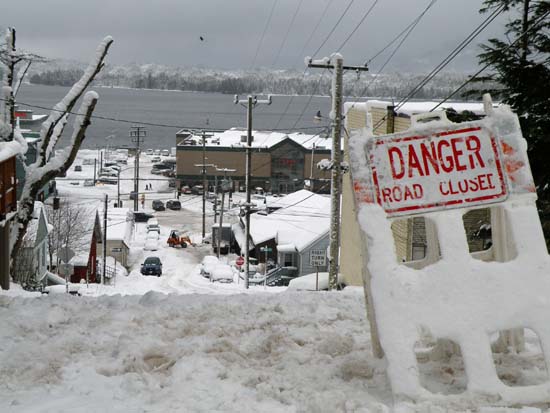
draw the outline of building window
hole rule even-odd
[[[294,254],[290,253],[285,253],[284,256],[283,262],[283,266],[287,267],[291,267],[294,266]]]

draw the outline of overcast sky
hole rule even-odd
[[[310,55],[319,47],[351,0],[92,0],[27,0],[10,2],[1,6],[0,27],[14,26],[17,30],[18,47],[52,58],[57,57],[87,61],[104,35],[111,34],[115,40],[108,59],[111,63],[156,63],[177,66],[203,66],[221,68],[250,68],[254,62],[256,66],[300,69],[304,67],[302,51],[305,47],[304,55]],[[404,70],[420,72],[436,64],[487,16],[478,13],[482,0],[438,0],[425,16],[386,70]],[[380,0],[369,16],[341,51],[347,64],[360,64],[367,60],[413,20],[428,4],[430,0]],[[317,56],[327,55],[337,49],[375,0],[355,0],[348,12]],[[505,18],[499,18],[467,49],[451,68],[458,70],[470,70],[476,66],[477,45],[490,36],[501,35]],[[254,57],[274,1],[276,1],[274,12],[255,62]],[[331,5],[311,41],[304,45],[328,4]],[[374,70],[385,61],[382,57],[373,62],[370,70]],[[294,24],[290,24],[298,5],[300,5]],[[278,58],[277,56],[287,32],[286,42]]]

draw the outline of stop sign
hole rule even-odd
[[[242,266],[244,263],[244,258],[241,256],[240,256],[236,259],[236,263],[238,266]]]

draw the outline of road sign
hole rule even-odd
[[[61,261],[65,263],[67,263],[73,258],[75,254],[73,250],[68,247],[61,247],[58,252],[58,256]]]
[[[69,276],[73,274],[74,272],[74,266],[71,264],[60,264],[59,267],[59,274],[63,276]]]
[[[242,266],[244,263],[245,262],[243,257],[241,256],[240,256],[236,259],[236,263],[238,266]]]
[[[314,249],[310,251],[310,265],[313,266],[317,267],[321,267],[326,265],[326,250],[320,249]]]
[[[261,247],[260,250],[262,252],[272,252],[272,248],[265,246],[267,247]]]
[[[113,247],[112,249],[111,247],[111,252],[114,253],[118,253],[122,252],[122,248],[120,247]]]
[[[381,205],[389,216],[405,215],[459,207],[479,205],[504,201],[507,197],[508,193],[496,136],[486,125],[472,123],[467,127],[460,125],[453,127],[446,126],[440,131],[423,134],[413,130],[406,133],[387,135],[370,140],[366,148],[371,170],[376,202]]]

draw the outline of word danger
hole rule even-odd
[[[397,137],[391,136],[377,139],[370,155],[374,182],[376,187],[378,202],[391,214],[411,212],[415,210],[428,210],[441,209],[450,205],[477,204],[495,202],[506,195],[506,190],[496,142],[486,130],[479,127],[452,131],[447,131],[426,136]]]

